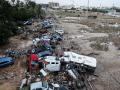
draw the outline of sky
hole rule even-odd
[[[44,3],[53,2],[57,2],[61,4],[59,5],[67,5],[74,4],[76,7],[81,6],[87,6],[88,4],[87,5],[88,1],[88,0],[31,0],[34,1],[37,3]],[[89,0],[90,3],[89,2],[89,6],[95,7],[93,6],[98,7],[102,6],[105,7],[112,7],[113,5],[117,7],[120,7],[120,0]]]

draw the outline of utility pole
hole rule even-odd
[[[100,5],[99,9],[101,9],[101,2]]]
[[[81,14],[80,16],[81,12],[81,7],[81,6],[77,8],[79,9],[80,8],[79,20],[80,22],[80,18]],[[80,1],[81,0],[79,0],[79,1]]]
[[[73,6],[74,4],[74,0],[73,1]]]
[[[71,8],[75,8],[74,5],[74,0],[73,0],[72,4],[73,2],[72,6],[74,7]],[[74,11],[73,9],[72,12]]]
[[[88,0],[87,7],[87,16],[88,18],[89,10],[89,0]]]
[[[88,3],[88,11],[89,9],[89,0],[88,1],[87,5]]]

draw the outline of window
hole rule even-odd
[[[64,57],[69,57],[69,55],[65,55]]]
[[[48,84],[45,82],[43,82],[42,85],[42,87],[47,88]]]
[[[50,63],[53,64],[55,64],[55,62]]]
[[[78,57],[78,59],[83,59],[80,57]]]
[[[3,62],[0,62],[0,64],[4,64],[9,62],[7,61]]]
[[[36,88],[36,90],[42,90],[42,88]]]
[[[76,58],[76,56],[73,56],[73,58]]]

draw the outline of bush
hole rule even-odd
[[[104,51],[108,51],[109,47],[108,49],[108,45],[104,44],[102,45],[101,43],[95,42],[97,43],[92,43],[90,46],[94,49]]]

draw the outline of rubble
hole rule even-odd
[[[21,90],[25,87],[30,87],[30,90],[38,89],[43,90],[64,90],[62,89],[69,90],[74,90],[85,89],[92,88],[91,85],[90,81],[88,79],[92,76],[94,75],[95,70],[97,66],[97,61],[95,58],[79,54],[78,54],[74,52],[69,49],[66,51],[64,51],[62,46],[64,38],[64,28],[61,30],[56,28],[56,30],[54,30],[54,18],[49,18],[51,19],[47,19],[43,20],[42,25],[42,29],[37,31],[41,33],[31,39],[32,45],[28,46],[30,45],[26,46],[29,48],[25,48],[21,50],[13,49],[7,50],[5,54],[8,56],[15,58],[22,58],[23,56],[27,57],[26,63],[25,70],[28,72],[24,72],[24,74],[21,79],[22,79],[19,88]],[[10,73],[7,75],[5,74],[1,75],[0,79],[10,79],[15,77],[14,73]],[[71,41],[70,44],[71,47],[70,48],[74,50],[80,50],[80,48],[76,43]],[[73,37],[76,38],[80,38],[80,36],[76,36],[78,37]],[[35,33],[35,32],[33,29],[32,31]],[[90,89],[93,90],[95,89]],[[44,31],[45,29],[45,33]]]
[[[90,81],[87,81],[85,77],[86,74],[89,78],[91,74],[92,75],[93,75],[96,67],[97,62],[95,58],[90,57],[82,55],[69,51],[68,52],[63,51],[63,54],[59,53],[61,52],[56,53],[55,50],[58,44],[59,46],[61,41],[62,43],[63,39],[64,33],[62,33],[57,31],[56,32],[55,34],[54,31],[49,33],[49,31],[45,34],[44,34],[39,38],[37,38],[33,39],[33,46],[31,49],[30,53],[29,53],[31,58],[28,57],[28,70],[30,74],[30,76],[31,78],[33,73],[34,77],[29,81],[33,81],[29,85],[31,90],[41,88],[41,90],[45,89],[54,90],[58,89],[60,90],[60,87],[65,87],[69,88],[65,90],[74,90],[79,89],[86,88],[89,86],[85,85]],[[51,23],[52,26],[50,26],[47,27],[47,24],[49,20],[48,18],[47,21],[43,21],[43,25],[45,22],[46,24],[41,27],[43,28],[52,28],[52,27],[54,24]],[[77,45],[73,42],[71,42],[71,47],[73,47]],[[41,85],[43,84],[40,83],[43,83],[46,82],[45,87]],[[44,44],[46,43],[43,44],[44,41],[48,43]],[[74,49],[78,49],[79,47],[77,48],[72,48]],[[34,57],[30,55],[34,55],[36,57]],[[52,85],[52,89],[50,85],[50,83]],[[37,50],[40,48],[41,48],[41,50]],[[73,85],[73,87],[70,86]],[[50,21],[52,22],[51,19]],[[22,83],[22,85],[21,88],[23,85]],[[41,41],[42,39],[42,43]],[[48,46],[49,44],[49,48]],[[38,82],[36,82],[37,80]],[[39,82],[39,86],[38,85]],[[63,29],[62,31],[63,32]]]
[[[0,80],[4,80],[5,78],[5,80],[10,79],[14,79],[12,78],[16,77],[16,74],[11,72],[8,73],[0,74]]]

